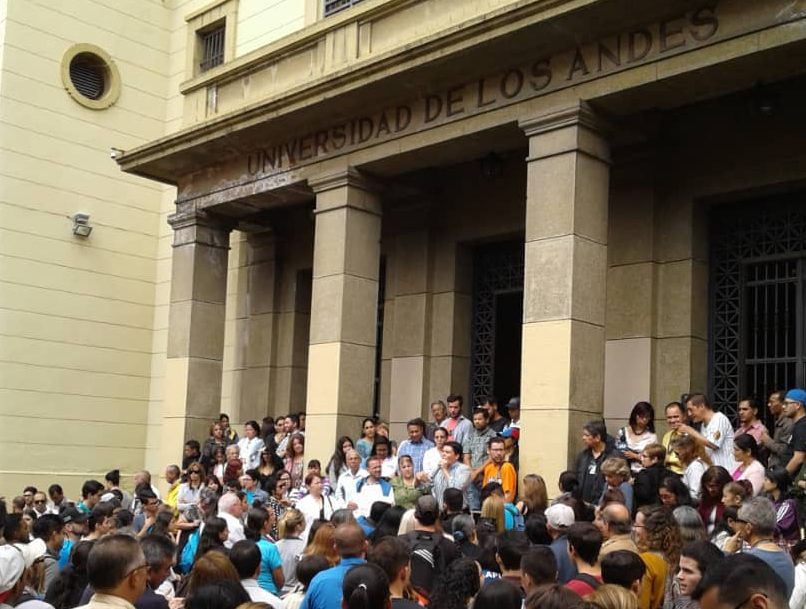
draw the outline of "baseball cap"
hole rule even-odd
[[[86,522],[88,519],[89,515],[81,512],[76,508],[71,506],[61,511],[59,515],[62,520],[63,524],[66,524],[75,522],[79,523]]]
[[[513,408],[516,409],[520,409],[521,405],[520,404],[520,398],[518,397],[512,397],[507,404],[507,409]]]
[[[0,547],[0,602],[4,601],[7,592],[13,588],[22,575],[26,567],[25,560],[21,551],[14,545],[5,545]]]
[[[520,430],[516,427],[509,427],[502,431],[500,435],[505,438],[511,437],[518,441],[519,438]]]
[[[546,509],[545,514],[548,525],[555,529],[565,528],[575,523],[575,516],[572,508],[565,504],[557,503]]]
[[[806,405],[806,392],[802,389],[797,388],[789,390],[786,394],[785,399],[796,401],[802,403]]]
[[[20,552],[23,558],[26,569],[31,567],[37,559],[45,555],[47,551],[47,547],[44,540],[38,538],[26,544],[22,543],[17,543],[13,544]]]

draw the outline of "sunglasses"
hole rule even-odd
[[[46,504],[46,500],[35,500],[34,503],[37,504]]]

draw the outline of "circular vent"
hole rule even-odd
[[[101,99],[106,87],[106,76],[104,66],[98,62],[98,58],[89,54],[85,53],[75,57],[70,64],[70,77],[71,81],[78,92],[89,99],[96,100]]]
[[[65,87],[73,99],[80,104],[92,109],[104,109],[116,102],[120,92],[120,78],[117,68],[109,55],[97,46],[88,44],[77,44],[68,49],[62,61],[62,80]]]

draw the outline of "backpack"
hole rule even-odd
[[[525,520],[523,515],[513,506],[509,505],[505,505],[505,510],[512,515],[513,521],[513,529],[517,531],[525,531]]]
[[[410,548],[410,581],[415,590],[424,597],[428,598],[434,587],[439,576],[444,570],[444,558],[439,546],[441,534],[422,531],[416,531],[407,535]]]
[[[181,572],[186,574],[189,573],[193,565],[196,552],[198,547],[201,526],[192,533],[184,547],[179,561],[179,565]]]

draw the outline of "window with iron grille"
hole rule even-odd
[[[199,33],[201,40],[201,58],[199,66],[200,72],[204,72],[213,68],[223,63],[224,59],[225,26],[220,26],[215,29]]]
[[[344,9],[348,8],[362,1],[363,0],[324,0],[324,16],[326,17]]]
[[[806,272],[806,192],[754,201],[742,207],[714,208],[711,218],[710,388],[715,406],[735,419],[738,400],[753,394],[764,401],[772,391],[802,386],[806,381],[806,330],[804,323]]]

